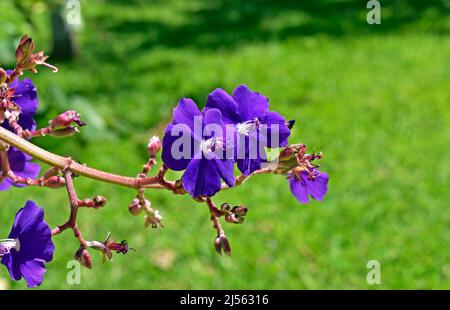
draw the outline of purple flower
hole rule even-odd
[[[17,281],[23,277],[29,287],[39,286],[42,282],[45,271],[45,263],[52,260],[54,250],[54,246],[51,237],[51,231],[44,219],[44,215],[43,210],[32,201],[28,200],[22,209],[17,212],[12,229],[7,239],[0,240],[0,257],[2,257],[1,263],[7,267],[10,274],[11,278]]]
[[[33,118],[37,110],[38,106],[37,90],[31,79],[25,79],[21,81],[17,78],[8,85],[9,89],[14,89],[14,95],[12,99],[13,102],[20,106],[21,110],[18,122],[23,129],[34,130],[36,126],[36,124]],[[8,124],[6,120],[2,125],[5,128],[11,131],[13,131]],[[6,73],[10,74],[13,72],[9,69]]]
[[[245,175],[249,175],[254,171],[260,169],[262,162],[266,161],[265,147],[274,148],[287,145],[290,131],[286,124],[286,120],[278,113],[269,110],[269,102],[268,98],[256,92],[251,91],[246,85],[239,85],[233,92],[232,97],[222,89],[217,89],[208,96],[205,111],[212,109],[217,109],[221,111],[225,124],[234,124],[236,132],[235,155],[239,170]]]
[[[8,157],[11,169],[15,175],[25,178],[36,178],[40,171],[40,165],[36,163],[31,162],[32,158],[31,156],[21,151],[14,148],[15,147],[10,147],[8,151]],[[8,190],[11,186],[22,187],[27,186],[24,184],[15,184],[10,178],[6,178],[3,182],[0,183],[0,191]]]
[[[164,162],[170,169],[178,171],[185,170],[182,179],[183,188],[194,197],[201,196],[212,196],[221,189],[221,179],[223,179],[228,186],[233,186],[235,181],[233,156],[225,156],[227,149],[227,140],[225,136],[225,130],[221,112],[217,109],[210,109],[202,114],[192,99],[182,98],[173,112],[173,122],[166,127],[163,142],[162,158]]]
[[[37,92],[33,82],[29,79],[25,79],[21,81],[17,78],[8,85],[10,89],[14,89],[14,95],[12,99],[13,102],[20,106],[21,110],[18,123],[23,129],[34,130],[36,126],[36,124],[33,118],[38,106]],[[8,157],[12,171],[18,176],[26,178],[36,178],[40,171],[40,165],[31,162],[32,157],[12,147],[8,151]],[[13,185],[19,187],[26,186],[23,184],[15,184],[8,178],[0,183],[0,190],[7,190]],[[7,121],[5,121],[0,125],[13,132],[13,130],[9,125]],[[8,70],[7,73],[11,74],[12,70]]]
[[[309,195],[316,200],[322,201],[328,189],[328,182],[329,178],[327,174],[314,169],[310,174],[305,171],[294,171],[297,169],[293,169],[293,171],[288,174],[288,180],[290,184],[290,189],[292,193],[296,198],[299,202],[304,204],[309,203]]]

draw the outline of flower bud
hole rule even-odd
[[[3,68],[0,68],[0,84],[4,83],[8,78],[8,74],[6,72]]]
[[[95,195],[92,200],[94,204],[94,208],[100,208],[106,205],[106,199],[105,197],[100,195]]]
[[[78,251],[75,254],[75,258],[81,265],[90,269],[92,268],[92,262],[91,257],[87,249],[83,247],[80,247]]]
[[[20,64],[24,63],[27,59],[31,57],[33,52],[35,48],[35,45],[31,37],[26,36],[25,34],[21,39],[15,53],[17,63]]]
[[[72,128],[71,125],[75,124],[79,126],[83,126],[87,125],[80,119],[80,114],[77,112],[73,110],[69,110],[63,113],[62,113],[53,119],[48,122],[53,130],[59,130],[68,128]]]
[[[227,238],[227,237],[223,234],[219,236],[220,240],[221,246],[223,250],[226,255],[231,256],[231,248],[229,242]]]
[[[216,252],[220,255],[222,255],[222,248],[221,244],[220,237],[216,237],[214,241],[214,245]]]
[[[238,215],[234,213],[230,213],[225,216],[225,221],[229,223],[238,224],[242,224],[244,222],[245,218],[242,216]]]
[[[140,199],[136,198],[134,199],[133,200],[131,204],[130,204],[128,209],[131,214],[135,216],[139,215],[142,212],[142,208],[139,202],[139,200]]]
[[[60,172],[60,170],[58,168],[52,167],[50,168],[44,173],[43,178],[46,179],[50,178],[50,177],[58,175]]]
[[[245,216],[247,214],[248,210],[249,209],[245,206],[236,206],[230,211],[233,213],[240,216]]]
[[[223,203],[221,206],[221,210],[225,212],[229,212],[231,209],[231,205],[228,203]]]
[[[50,188],[56,189],[65,186],[65,180],[63,177],[57,176],[52,176],[44,180],[43,185],[44,186]]]
[[[155,157],[157,153],[161,150],[162,146],[160,139],[156,136],[153,136],[149,141],[148,145],[147,146],[147,151],[150,158]]]

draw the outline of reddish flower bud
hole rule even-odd
[[[72,128],[72,125],[84,126],[86,125],[80,118],[80,114],[77,112],[73,110],[69,110],[63,113],[62,113],[53,119],[49,121],[51,128],[55,130],[59,130],[68,128]]]
[[[221,210],[225,212],[227,212],[231,211],[231,205],[228,203],[223,203],[221,206]]]
[[[161,150],[162,146],[160,139],[156,136],[153,136],[149,141],[148,145],[147,146],[147,151],[150,158],[155,157],[157,153]]]
[[[100,195],[95,195],[92,200],[94,204],[94,208],[100,208],[106,205],[106,199],[105,197]]]
[[[21,39],[15,53],[17,64],[22,64],[28,58],[30,58],[35,48],[35,45],[31,37],[26,36],[25,34]]]
[[[222,248],[221,244],[220,237],[216,237],[214,241],[214,245],[216,252],[220,255],[222,255]]]
[[[230,213],[225,216],[225,221],[229,223],[238,224],[242,224],[244,222],[245,218],[239,215],[232,213]]]
[[[231,248],[229,242],[227,238],[224,234],[223,234],[219,236],[220,240],[221,246],[223,250],[226,255],[231,256]]]
[[[131,214],[136,216],[140,214],[142,212],[142,208],[139,202],[139,200],[140,199],[136,198],[134,199],[133,200],[131,204],[130,204],[128,209]]]
[[[0,68],[0,84],[4,83],[8,78],[8,74],[6,72],[3,68]]]
[[[237,215],[241,216],[245,216],[247,214],[248,210],[249,209],[245,206],[237,206],[233,207],[232,211],[230,211]]]
[[[75,258],[81,265],[90,269],[92,268],[92,262],[91,257],[87,249],[83,247],[80,247],[78,251],[75,254]]]
[[[45,180],[44,179],[43,185],[46,187],[55,189],[58,188],[65,186],[65,180],[63,177],[57,176],[52,176]]]

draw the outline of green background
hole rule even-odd
[[[32,77],[38,89],[40,104],[37,120],[41,127],[61,111],[73,108],[81,112],[88,124],[78,136],[62,139],[37,137],[33,142],[58,154],[71,156],[91,166],[134,177],[146,160],[145,143],[150,136],[161,133],[180,97],[192,97],[201,108],[209,92],[220,86],[230,92],[241,82],[269,97],[272,108],[296,122],[290,142],[301,142],[326,153],[320,167],[330,175],[329,192],[324,202],[301,205],[294,199],[283,176],[268,175],[252,178],[244,186],[218,194],[214,199],[217,203],[246,204],[250,210],[244,225],[223,225],[233,248],[233,257],[219,257],[213,249],[214,231],[205,205],[162,191],[147,192],[154,208],[160,210],[164,218],[165,229],[144,229],[144,218],[129,215],[127,208],[135,193],[131,190],[82,178],[75,179],[79,197],[106,196],[109,204],[101,210],[80,209],[79,224],[86,238],[102,240],[109,230],[117,240],[125,239],[137,250],[125,256],[116,254],[112,263],[101,264],[101,254],[92,252],[94,268],[82,270],[80,286],[66,284],[67,264],[77,249],[77,242],[69,231],[54,238],[56,248],[54,259],[48,266],[42,289],[389,289],[413,289],[450,288],[450,193],[449,123],[450,119],[450,1],[381,1],[381,25],[367,25],[366,1],[318,1],[216,0],[106,1],[81,1],[82,26],[75,30],[80,54],[72,61],[53,61],[61,70],[55,75],[45,68]],[[32,27],[10,1],[0,1],[0,63],[4,68],[13,66],[14,47],[22,34],[28,33],[35,39],[37,48],[51,52],[49,4],[41,1],[23,1],[32,12]],[[6,238],[15,213],[27,199],[33,199],[46,210],[46,220],[52,227],[63,223],[69,212],[65,189],[16,188],[0,194],[0,235]],[[381,263],[381,285],[368,285],[366,263],[373,258]],[[0,268],[3,287],[25,288],[25,282],[9,282],[6,268]]]

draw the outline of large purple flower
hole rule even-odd
[[[312,175],[307,173],[306,171],[296,172],[290,172],[288,175],[288,180],[290,184],[290,189],[292,193],[296,198],[300,202],[304,204],[309,203],[309,195],[316,200],[322,201],[328,189],[328,182],[329,178],[327,174],[319,171],[316,169],[312,171]]]
[[[43,210],[32,201],[28,200],[22,209],[17,212],[12,229],[7,239],[0,239],[0,257],[2,257],[1,263],[7,267],[10,274],[11,278],[17,281],[23,277],[29,287],[39,286],[42,282],[45,271],[45,262],[51,261],[53,257],[54,247],[51,237],[51,231],[44,219],[44,215]]]
[[[12,100],[14,102],[21,108],[21,110],[18,122],[23,129],[34,130],[36,126],[36,124],[33,118],[38,106],[37,91],[31,79],[25,79],[20,82],[18,78],[9,84],[9,88],[15,90]],[[40,165],[31,162],[32,157],[12,147],[8,150],[8,157],[12,171],[18,176],[26,178],[36,178],[40,171]],[[8,178],[0,183],[0,190],[7,190],[13,185],[19,187],[26,186],[23,184],[15,184]],[[1,126],[13,132],[13,129],[9,126],[7,121],[4,121]],[[7,73],[11,74],[12,70],[8,70]]]
[[[269,110],[269,103],[268,98],[256,92],[251,91],[246,85],[241,85],[236,88],[231,96],[222,89],[217,89],[208,96],[205,111],[212,109],[219,109],[223,115],[223,119],[226,124],[234,124],[236,132],[235,155],[239,170],[246,176],[261,168],[261,164],[266,160],[266,156],[265,147],[274,148],[287,145],[290,131],[286,124],[286,120],[280,114]]]
[[[183,188],[194,197],[201,196],[212,196],[221,189],[221,179],[223,179],[228,186],[233,186],[235,181],[233,155],[226,157],[227,145],[226,132],[221,113],[218,109],[210,109],[202,114],[195,103],[190,99],[182,98],[173,112],[173,122],[166,127],[163,142],[162,158],[164,162],[170,169],[178,171],[186,169],[182,177]]]

